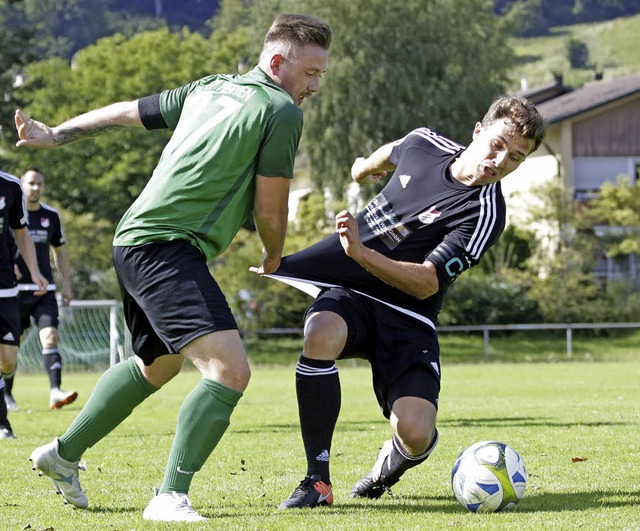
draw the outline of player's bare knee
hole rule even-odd
[[[305,322],[304,335],[304,356],[315,359],[336,359],[342,351],[346,343],[347,335],[347,327],[342,317],[332,312],[318,312],[311,315]]]
[[[245,359],[245,363],[239,363],[227,368],[222,379],[221,383],[237,391],[243,392],[247,387],[251,377],[251,372],[249,366]]]
[[[52,327],[48,327],[41,330],[40,334],[40,340],[43,348],[56,348],[58,345],[58,338],[57,329]]]
[[[214,358],[208,359],[205,363],[201,360],[193,360],[194,365],[204,377],[215,381],[223,385],[240,392],[244,392],[250,382],[251,373],[246,354],[234,356],[230,355],[223,358]]]
[[[148,382],[157,387],[161,387],[175,377],[180,371],[182,367],[183,357],[175,355],[165,355],[158,358],[150,365],[146,366],[141,359],[136,357],[135,360],[143,375]]]
[[[435,426],[429,422],[413,422],[409,421],[405,422],[399,420],[396,430],[398,436],[406,450],[412,455],[419,455],[425,452],[430,445],[435,435]]]

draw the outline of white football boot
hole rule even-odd
[[[207,519],[196,512],[193,508],[187,494],[174,492],[166,493],[159,493],[158,489],[154,489],[155,495],[143,512],[143,516],[144,520],[171,522],[189,522],[206,521]]]
[[[58,439],[56,438],[53,442],[35,449],[30,456],[29,460],[33,462],[33,470],[40,470],[40,474],[48,477],[56,488],[57,492],[63,496],[67,502],[78,508],[88,508],[88,499],[86,494],[80,486],[79,475],[78,470],[86,470],[86,463],[74,462],[69,462],[60,457],[58,450]]]

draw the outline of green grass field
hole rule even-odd
[[[0,528],[9,530],[198,529],[286,530],[291,529],[457,529],[461,530],[500,529],[640,529],[638,474],[640,467],[640,360],[614,363],[534,363],[445,364],[439,417],[440,445],[427,463],[408,472],[394,489],[394,494],[373,502],[348,499],[352,483],[369,470],[390,431],[372,395],[368,368],[342,366],[343,406],[333,445],[332,470],[335,502],[332,508],[279,512],[276,507],[302,479],[305,467],[297,420],[293,367],[256,367],[250,387],[233,415],[231,428],[192,485],[191,498],[195,508],[210,519],[207,523],[171,525],[146,523],[141,516],[155,486],[160,483],[180,403],[199,377],[194,371],[186,371],[139,408],[125,423],[84,455],[89,469],[80,475],[90,500],[90,509],[83,511],[64,506],[48,480],[31,471],[28,456],[34,447],[48,442],[67,427],[89,394],[98,376],[93,373],[65,374],[65,387],[80,390],[79,402],[59,411],[48,411],[48,383],[42,374],[19,374],[13,391],[22,410],[10,416],[19,439],[0,442]],[[460,450],[482,439],[495,439],[510,444],[523,456],[530,476],[524,497],[513,513],[475,514],[464,511],[453,498],[450,485],[450,470]]]

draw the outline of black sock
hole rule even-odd
[[[341,402],[341,392],[338,371],[334,361],[330,360],[315,360],[301,356],[296,368],[296,387],[299,411],[300,424],[307,462],[307,475],[319,474],[323,482],[330,483],[329,463],[331,443],[334,429],[338,418]]]
[[[43,350],[43,362],[44,368],[48,375],[51,389],[59,389],[61,385],[62,359],[58,349],[56,347]]]
[[[4,394],[8,395],[12,395],[12,390],[14,381],[15,371],[14,373],[9,376],[10,375],[4,375],[3,378],[5,383]]]
[[[4,397],[3,393],[0,397],[0,427],[4,427],[11,428],[7,417],[8,412]],[[3,391],[5,387],[5,383],[4,378],[0,375],[0,390]]]
[[[407,470],[416,466],[425,461],[429,456],[438,443],[438,433],[437,429],[433,438],[427,450],[422,454],[418,456],[410,456],[403,447],[395,434],[392,441],[393,447],[388,459],[383,462],[381,473],[381,477],[385,483],[392,485],[396,483],[399,479]]]

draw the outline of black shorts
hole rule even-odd
[[[8,297],[6,298],[0,298],[0,343],[8,345],[19,346],[20,344],[20,322],[18,302],[17,297]]]
[[[59,317],[58,306],[54,291],[48,291],[42,296],[35,295],[31,292],[19,292],[18,297],[18,301],[20,309],[20,317],[21,335],[31,326],[31,317],[33,317],[37,325],[39,331],[47,327],[52,327],[57,328],[59,323]]]
[[[131,333],[133,350],[148,366],[158,357],[168,353],[176,353],[193,340],[208,333],[224,330],[237,329],[237,325],[224,296],[209,270],[203,255],[196,247],[184,240],[158,242],[132,247],[114,247],[113,252],[114,263],[121,290],[125,320]]]
[[[382,303],[343,288],[332,288],[322,292],[308,310],[306,316],[319,311],[331,311],[341,316],[347,324],[348,330],[347,344],[338,359],[358,357],[368,360],[372,367],[374,392],[384,415],[389,418],[393,403],[399,398],[407,396],[419,397],[429,401],[437,408],[440,388],[440,372],[439,345],[436,331],[429,326]]]

